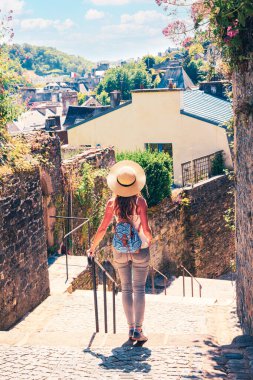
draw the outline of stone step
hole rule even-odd
[[[159,304],[168,303],[184,305],[214,305],[218,303],[217,298],[211,297],[192,297],[174,296],[169,294],[165,295],[162,293],[160,294],[146,294],[146,301],[153,304]],[[77,290],[71,295],[76,299],[85,297],[85,298],[93,300],[93,290]],[[97,295],[99,301],[103,299],[103,293],[102,289],[98,289]],[[109,303],[111,303],[112,292],[107,292],[107,298]],[[119,292],[116,298],[121,298],[121,292]]]
[[[135,342],[130,341],[127,335],[127,331],[114,334],[111,332],[107,333],[94,333],[81,330],[80,331],[68,332],[39,332],[35,334],[11,332],[0,332],[0,345],[23,346],[42,346],[65,347],[73,347],[85,349],[92,347],[111,347],[132,346]],[[183,346],[196,346],[203,347],[206,341],[216,342],[214,337],[201,334],[185,334],[171,335],[168,333],[150,333],[148,336],[148,340],[145,344],[146,347],[166,347],[170,346],[174,347]]]
[[[217,302],[226,304],[232,300],[236,298],[236,285],[235,281],[214,279],[200,278],[196,278],[202,286],[202,298],[216,298]],[[181,276],[172,281],[170,285],[167,289],[167,293],[172,296],[182,296],[183,292],[183,277]],[[191,277],[185,277],[185,288],[187,297],[191,297]],[[194,296],[198,298],[199,292],[199,287],[197,283],[193,280],[194,288]]]
[[[66,292],[71,285],[73,279],[77,277],[87,266],[87,257],[83,256],[78,256],[68,255],[68,261],[69,275],[68,281],[66,281],[66,258],[64,255],[60,256],[56,255],[49,258],[49,269],[50,291],[51,295],[56,294],[60,294]]]

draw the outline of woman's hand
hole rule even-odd
[[[95,251],[91,248],[89,248],[86,252],[88,257],[95,257]]]
[[[153,238],[151,237],[153,236],[149,236],[148,239],[148,246],[150,247],[152,243]]]

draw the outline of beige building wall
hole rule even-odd
[[[121,151],[141,149],[145,150],[145,143],[172,143],[173,147],[173,158],[174,180],[176,184],[182,184],[182,173],[181,164],[199,157],[214,153],[215,151],[224,150],[226,163],[228,167],[232,166],[231,156],[225,130],[219,127],[179,113],[182,99],[182,91],[178,90],[141,90],[133,92],[131,104],[113,111],[87,122],[72,128],[68,130],[69,145],[75,145],[86,144],[93,145],[100,144],[103,146],[114,146],[117,151]]]

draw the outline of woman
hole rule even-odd
[[[139,239],[141,245],[139,250],[135,252],[121,252],[113,247],[114,264],[118,270],[121,282],[123,306],[129,328],[129,338],[138,341],[146,341],[147,337],[143,334],[142,327],[144,318],[145,304],[145,285],[147,277],[150,257],[149,248],[152,238],[147,216],[147,205],[145,199],[139,194],[146,182],[146,177],[143,169],[137,163],[127,160],[119,162],[112,167],[108,176],[107,181],[109,188],[113,191],[114,195],[107,203],[104,217],[101,224],[98,229],[91,247],[88,251],[89,256],[95,256],[95,249],[103,238],[109,225],[114,217],[116,220],[116,229],[118,224],[126,222],[130,224],[131,228],[138,232],[137,238]]]

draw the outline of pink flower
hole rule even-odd
[[[175,21],[169,24],[168,25],[167,27],[163,29],[163,34],[166,36],[164,37],[169,37],[173,38],[178,35],[186,34],[186,26],[184,22],[177,20],[179,21]]]
[[[186,48],[187,47],[189,47],[193,42],[193,38],[191,37],[187,37],[187,39],[186,37],[182,43],[182,46]]]
[[[197,1],[193,3],[191,7],[191,16],[195,24],[198,20],[202,20],[205,18],[210,14],[210,10],[209,6],[205,5],[207,4],[201,1]]]
[[[234,38],[239,32],[239,30],[238,29],[234,29],[234,27],[230,26],[228,26],[227,31],[227,36],[231,38]]]

